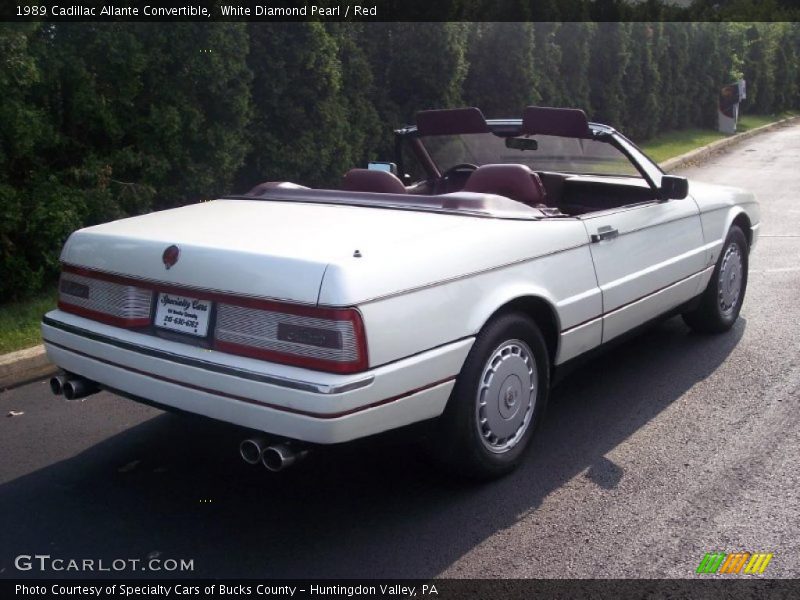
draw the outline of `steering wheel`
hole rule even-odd
[[[478,165],[471,163],[459,163],[447,169],[441,176],[442,179],[446,179],[453,175],[457,173],[462,173],[466,171],[473,171],[479,169]]]
[[[478,168],[478,165],[470,163],[458,163],[443,172],[437,183],[436,192],[441,194],[460,190],[463,186],[468,176]]]

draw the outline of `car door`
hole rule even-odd
[[[700,279],[708,267],[699,212],[695,202],[689,197],[681,200],[653,201],[582,215],[582,219],[592,242],[590,247],[603,302],[603,343],[681,304],[699,293]]]

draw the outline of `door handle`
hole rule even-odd
[[[597,233],[591,235],[591,243],[597,243],[604,240],[609,240],[617,237],[619,233],[617,229],[611,226],[605,226],[598,228]]]

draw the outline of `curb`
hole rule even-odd
[[[33,347],[0,356],[0,390],[18,386],[25,383],[48,376],[56,372],[58,368],[48,360],[43,344]]]
[[[673,158],[667,160],[659,164],[663,171],[667,173],[679,168],[698,164],[707,160],[717,153],[744,140],[761,133],[767,132],[786,124],[799,120],[800,116],[792,116],[766,125],[721,139]]]

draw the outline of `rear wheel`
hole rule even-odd
[[[683,314],[683,319],[693,330],[704,333],[721,333],[730,329],[738,318],[743,302],[746,290],[748,275],[748,241],[739,226],[732,226],[729,232],[710,281],[701,298],[700,303],[696,309]]]
[[[549,390],[549,360],[546,346],[538,326],[526,316],[516,313],[509,313],[496,318],[486,325],[478,337],[466,360],[433,440],[437,454],[449,467],[469,477],[484,479],[499,477],[513,470],[520,462],[544,410]]]

